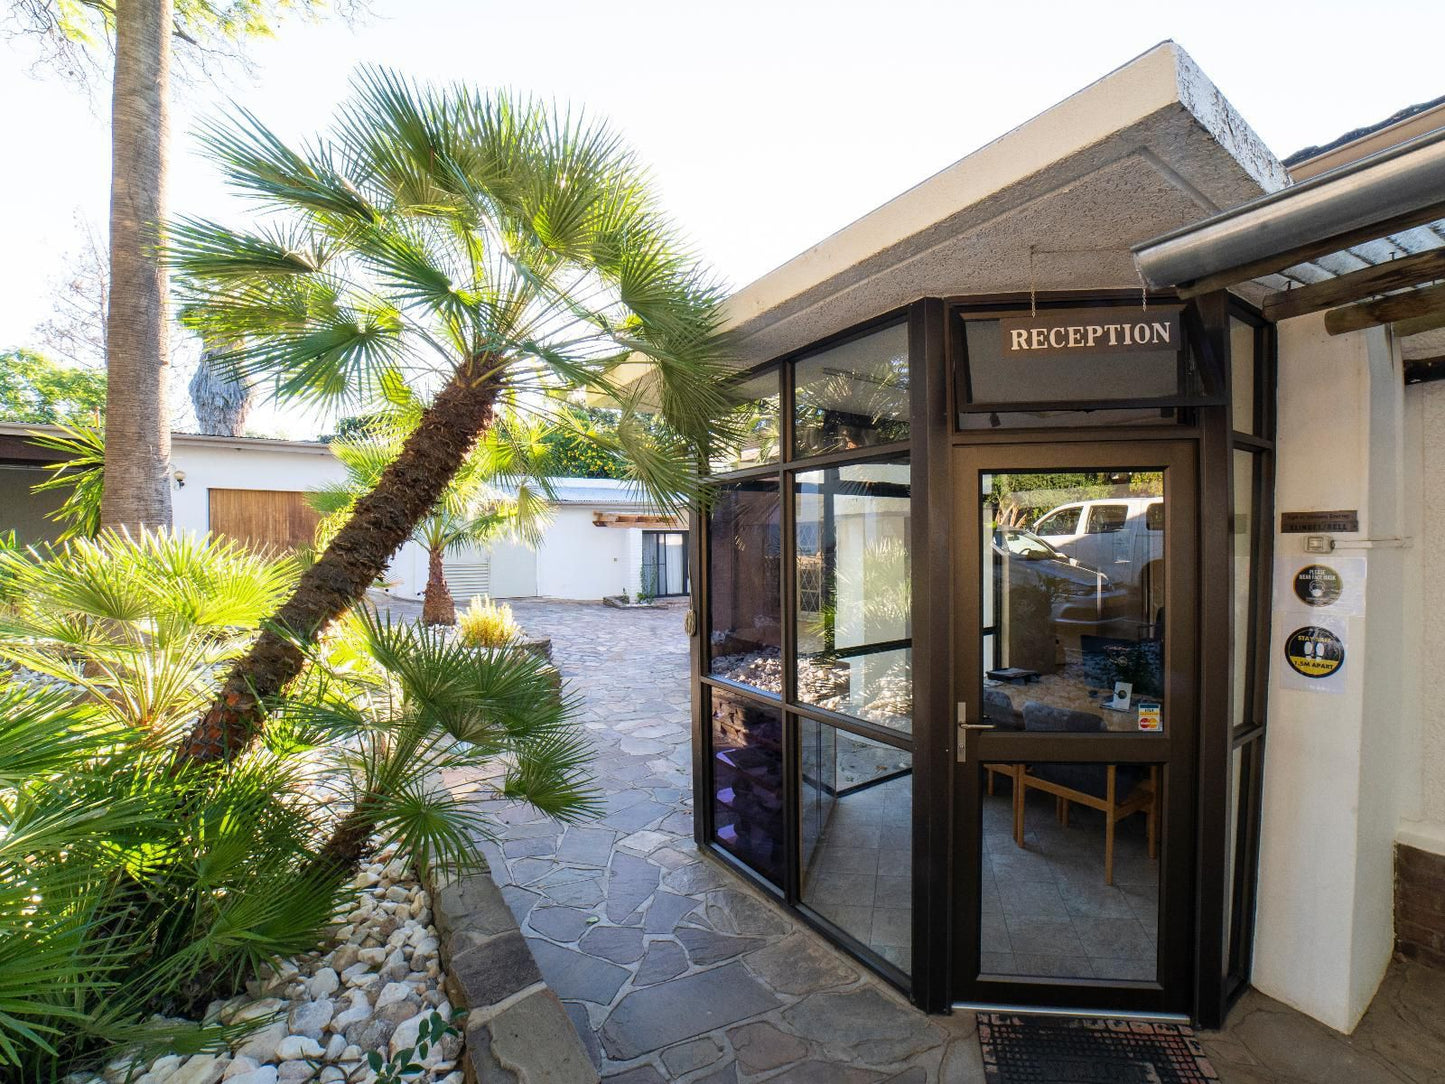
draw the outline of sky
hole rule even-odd
[[[172,212],[235,218],[239,211],[195,152],[194,126],[239,102],[287,138],[305,139],[325,127],[358,63],[382,63],[420,78],[520,89],[608,116],[650,165],[663,202],[725,282],[744,285],[898,194],[1167,38],[1183,46],[1270,147],[1281,157],[1445,92],[1439,53],[1445,16],[1441,0],[1274,3],[1227,0],[1063,3],[896,0],[881,3],[730,0],[726,3],[554,0],[525,4],[470,0],[374,0],[363,24],[285,22],[274,39],[251,45],[252,69],[174,85]],[[68,258],[80,246],[78,219],[105,226],[109,186],[108,89],[87,92],[36,65],[34,44],[12,37],[0,43],[0,145],[10,150],[0,174],[0,349],[32,344]],[[266,407],[253,420],[259,432],[309,437],[320,422]]]

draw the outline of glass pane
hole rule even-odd
[[[783,814],[782,724],[780,710],[715,688],[711,692],[711,728],[712,740],[715,837],[725,848],[775,884],[781,884],[785,860]]]
[[[740,403],[733,413],[733,419],[746,434],[741,446],[725,455],[716,456],[709,462],[712,473],[722,473],[777,461],[780,456],[780,376],[776,368],[755,375],[737,384],[732,390]]]
[[[709,645],[711,674],[744,683],[781,696],[781,626],[780,605],[781,537],[779,483],[776,478],[751,480],[720,486],[710,516],[709,572],[711,623]]]
[[[1233,410],[1233,428],[1238,431],[1252,434],[1256,432],[1255,419],[1255,329],[1241,320],[1230,318],[1231,383]]]
[[[908,352],[907,324],[898,324],[795,362],[795,448],[798,456],[871,446],[909,439]]]
[[[1225,885],[1228,898],[1226,909],[1226,944],[1229,955],[1226,959],[1226,974],[1232,964],[1233,936],[1238,917],[1235,912],[1236,893],[1235,886],[1239,847],[1240,801],[1243,779],[1245,747],[1232,749],[1230,773],[1230,794],[1227,813],[1227,857]]]
[[[1147,981],[1156,979],[1158,948],[1158,831],[1162,797],[1162,771],[1158,765],[1030,763],[982,765],[985,780],[982,816],[980,971],[987,975]]]
[[[910,753],[807,719],[800,719],[803,816],[803,902],[906,972],[911,969],[911,871],[912,759]]]
[[[1159,470],[1138,469],[1102,472],[985,473],[981,477],[982,518],[984,721],[1015,730],[1084,733],[1112,731],[1164,732],[1164,638],[1166,606],[1164,480]]]
[[[797,700],[900,730],[910,730],[912,705],[911,664],[910,467],[906,461],[847,465],[796,474]]]
[[[1254,469],[1254,453],[1236,449],[1233,453],[1233,495],[1234,511],[1232,528],[1233,568],[1231,647],[1232,697],[1231,726],[1237,726],[1250,721],[1247,685],[1253,622],[1250,606],[1250,590],[1252,566],[1252,526],[1255,502]]]

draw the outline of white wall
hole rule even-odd
[[[209,529],[209,488],[286,491],[310,491],[345,478],[344,468],[326,448],[270,447],[251,441],[239,441],[235,444],[215,442],[189,442],[180,437],[172,445],[172,471],[185,471],[184,485],[179,487],[172,483],[173,523],[176,529],[203,532]]]
[[[1403,382],[1397,353],[1384,329],[1331,338],[1318,314],[1280,324],[1279,429],[1275,503],[1278,511],[1359,509],[1362,531],[1337,537],[1337,556],[1363,556],[1368,566],[1363,614],[1345,619],[1348,634],[1344,689],[1339,695],[1281,687],[1284,599],[1277,599],[1271,642],[1271,684],[1265,761],[1258,906],[1253,981],[1258,988],[1341,1031],[1350,1032],[1367,1008],[1391,955],[1392,941],[1393,842],[1403,806],[1398,776],[1411,754],[1406,710],[1415,703],[1410,681],[1417,665],[1402,622],[1406,563],[1403,487]],[[1304,554],[1304,535],[1275,535],[1276,553],[1290,558]]]
[[[1418,646],[1411,659],[1417,665],[1416,706],[1405,718],[1413,728],[1405,747],[1414,753],[1403,766],[1400,783],[1404,808],[1398,841],[1438,854],[1445,854],[1445,663],[1445,574],[1439,563],[1445,536],[1445,383],[1432,382],[1406,388],[1406,508],[1414,514],[1408,530],[1418,543],[1406,552],[1406,582],[1419,587],[1406,593],[1406,636]]]
[[[641,530],[633,528],[600,527],[593,524],[593,512],[610,509],[587,506],[560,506],[555,511],[555,518],[548,528],[537,555],[537,593],[545,597],[599,600],[605,596],[619,594],[625,587],[634,595],[640,582]],[[635,506],[616,510],[636,512]]]

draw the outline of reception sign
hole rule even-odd
[[[1045,311],[1032,316],[1001,318],[1002,349],[1005,357],[1033,357],[1099,354],[1117,354],[1141,351],[1178,351],[1184,345],[1180,307],[1158,306],[1146,309],[1111,307]]]

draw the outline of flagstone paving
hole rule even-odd
[[[728,870],[700,855],[692,839],[689,664],[680,608],[618,611],[598,604],[525,599],[510,604],[529,634],[552,637],[554,660],[581,699],[581,724],[594,736],[596,778],[606,800],[600,820],[564,828],[521,805],[487,804],[501,828],[499,840],[483,844],[495,878],[518,920],[542,974],[565,1004],[603,1078],[612,1084],[779,1082],[783,1084],[846,1084],[882,1081],[970,1083],[984,1081],[972,1013],[930,1017],[912,1008],[897,992],[770,903]],[[1237,1005],[1224,1030],[1200,1035],[1224,1081],[1269,1084],[1445,1081],[1445,973],[1396,961],[1362,1025],[1348,1039],[1251,989]],[[417,617],[417,605],[377,599],[400,617]]]

